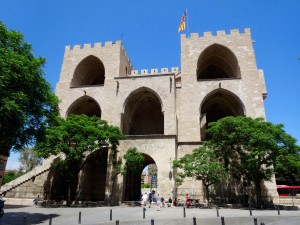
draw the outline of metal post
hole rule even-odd
[[[186,218],[186,214],[185,207],[183,207],[183,217]]]
[[[50,215],[49,224],[50,225],[52,225],[52,217]]]
[[[112,209],[110,209],[110,221],[112,221]]]
[[[143,206],[143,219],[145,219],[145,212],[146,210]]]
[[[257,218],[254,217],[254,225],[258,225],[257,222]]]
[[[278,204],[277,209],[278,215],[280,215],[280,209]]]
[[[151,219],[151,225],[154,225],[154,219]]]
[[[219,217],[219,213],[218,206],[216,208],[217,213],[217,217]]]
[[[27,225],[27,216],[24,216],[24,223],[22,224]]]
[[[221,224],[224,225],[225,225],[225,222],[224,217],[221,217]]]
[[[119,225],[119,220],[116,220],[116,225]]]
[[[81,212],[79,212],[78,224],[81,224]]]
[[[193,217],[193,225],[197,225],[196,222],[196,217]]]
[[[252,210],[250,206],[249,211],[251,217],[252,215]]]

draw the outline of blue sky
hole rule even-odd
[[[253,0],[249,1],[235,0],[212,0],[208,1],[194,0],[179,1],[145,0],[141,1],[131,0],[124,1],[78,0],[46,0],[42,1],[30,0],[0,0],[0,19],[10,29],[17,30],[24,34],[25,40],[32,44],[36,56],[42,56],[46,58],[45,77],[52,85],[54,90],[59,78],[65,46],[69,45],[122,40],[128,54],[135,69],[146,69],[168,67],[180,67],[180,42],[177,30],[182,14],[186,8],[188,12],[188,26],[190,33],[202,33],[208,31],[226,30],[250,28],[252,33],[258,68],[264,70],[268,96],[265,102],[267,120],[276,124],[281,123],[285,125],[285,130],[300,141],[300,135],[298,115],[300,115],[300,87],[300,70],[300,29],[299,25],[300,17],[300,1],[296,0]],[[17,155],[13,154],[9,159],[8,168],[17,167]]]

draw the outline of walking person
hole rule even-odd
[[[146,205],[148,200],[148,196],[146,192],[142,197],[142,203],[141,203],[145,210],[146,210]]]
[[[149,203],[149,208],[151,208],[152,197],[152,193],[150,192],[148,197]]]
[[[157,211],[160,211],[161,205],[162,205],[161,198],[158,193],[157,195],[157,199],[156,197],[157,203]]]

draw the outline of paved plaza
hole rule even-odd
[[[100,207],[70,208],[63,207],[55,208],[44,208],[36,206],[7,206],[5,208],[5,214],[0,220],[0,225],[25,225],[24,217],[27,216],[27,225],[33,225],[37,224],[46,225],[50,224],[49,218],[52,217],[52,225],[72,225],[79,224],[79,213],[81,213],[81,224],[85,225],[110,224],[116,224],[116,220],[119,220],[119,225],[151,225],[151,219],[154,219],[153,225],[194,225],[193,217],[196,217],[196,224],[200,225],[204,224],[211,225],[221,225],[221,217],[223,217],[226,225],[254,225],[254,218],[257,218],[257,224],[260,225],[262,222],[266,225],[296,225],[300,224],[300,210],[281,210],[279,216],[277,210],[252,210],[252,216],[250,216],[250,211],[246,209],[219,209],[219,217],[217,217],[217,209],[189,208],[185,210],[186,216],[184,219],[184,211],[183,207],[162,208],[159,212],[156,207],[148,208],[145,212],[145,219],[143,219],[143,209],[140,207],[119,206],[115,207]],[[112,209],[112,221],[110,221],[110,212]]]

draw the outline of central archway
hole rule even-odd
[[[136,174],[131,173],[127,173],[125,177],[124,178],[125,187],[124,192],[124,201],[140,201],[141,197],[141,189],[142,173],[145,167],[146,167],[149,165],[155,165],[157,171],[157,169],[156,164],[153,158],[150,156],[146,154],[143,154],[144,158],[143,166],[141,169],[140,173]],[[157,186],[157,176],[151,179],[155,179],[155,180]]]

